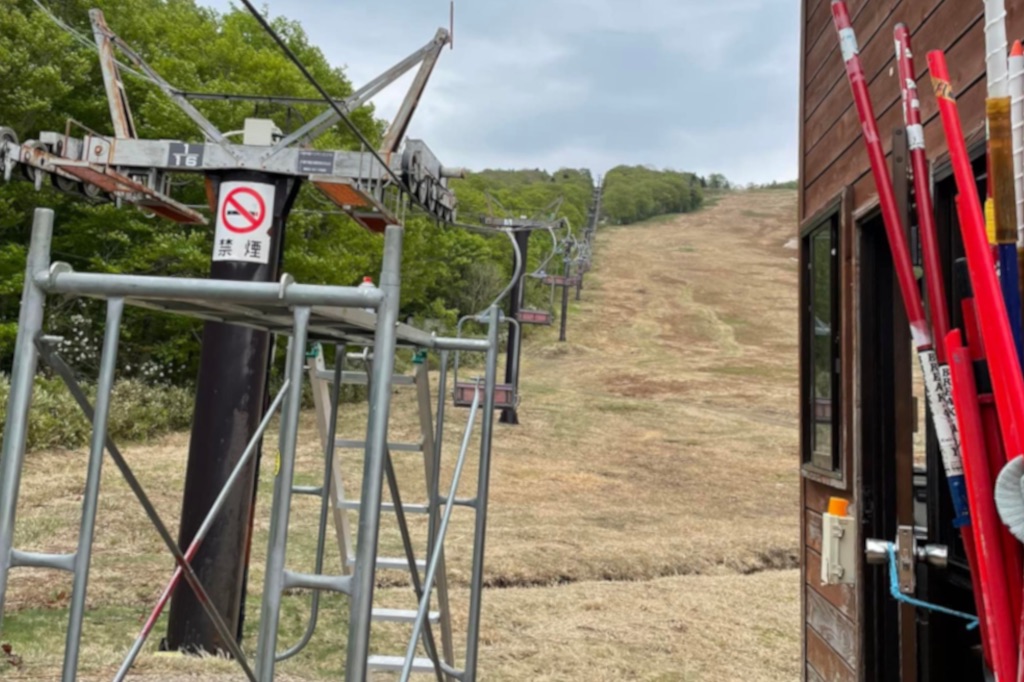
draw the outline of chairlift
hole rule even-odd
[[[521,308],[517,313],[516,318],[520,324],[529,324],[549,326],[553,323],[553,315],[551,311],[533,308]]]
[[[559,287],[567,286],[571,287],[576,285],[577,277],[579,276],[573,275],[568,276],[562,275],[546,275],[543,280],[543,284]]]
[[[553,313],[551,309],[545,310],[540,308],[530,307],[520,307],[516,312],[516,319],[521,324],[528,324],[550,326],[553,322]],[[532,277],[544,277],[543,273],[530,276]],[[525,290],[525,277],[524,284],[523,290]],[[552,298],[552,308],[553,306],[553,296]]]
[[[467,408],[471,407],[477,387],[483,384],[484,378],[480,377],[469,381],[459,381],[460,352],[456,351],[454,355],[453,380],[453,406]],[[519,403],[518,388],[518,367],[516,363],[512,369],[512,383],[496,383],[494,393],[494,409],[516,409]],[[458,321],[456,336],[462,339],[462,331],[464,323],[469,319],[480,323],[486,322],[485,318],[478,316],[465,316]],[[510,327],[511,333],[519,334],[519,322],[502,314],[502,321],[507,322]]]

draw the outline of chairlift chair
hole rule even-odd
[[[516,313],[516,319],[521,324],[529,324],[549,326],[553,323],[553,314],[551,310],[547,310],[531,307],[520,307]],[[545,277],[542,273],[541,275],[530,275],[530,277]]]
[[[544,284],[560,287],[563,286],[567,286],[571,287],[576,285],[577,276],[553,275],[548,275],[543,280]]]
[[[478,386],[483,384],[483,376],[470,381],[459,381],[460,352],[456,351],[454,355],[453,378],[453,406],[468,408],[472,406],[474,395]],[[494,393],[494,409],[516,409],[519,403],[518,388],[518,366],[513,366],[513,383],[496,383]],[[482,323],[486,320],[478,316],[465,316],[458,321],[456,337],[462,338],[462,331],[464,323],[468,320],[473,320]],[[502,314],[502,320],[508,323],[513,334],[519,334],[519,322]]]
[[[516,317],[519,323],[524,324],[531,324],[549,326],[552,324],[553,318],[551,311],[533,308],[521,308],[517,313]]]

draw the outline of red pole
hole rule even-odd
[[[897,47],[897,55],[904,116],[911,158],[927,290],[936,357],[940,364],[946,365],[945,340],[950,328],[946,295],[943,277],[929,180],[930,174],[925,148],[925,142],[909,30],[905,24],[901,23],[895,27],[894,35]]]
[[[927,56],[958,189],[958,207],[961,219],[960,227],[967,260],[969,273],[984,345],[989,362],[993,390],[1005,454],[1010,459],[1022,454],[1022,436],[1020,419],[1024,416],[1024,382],[1005,307],[988,242],[974,175],[964,140],[960,118],[949,79],[948,69],[943,51],[933,51]],[[1015,677],[1019,681],[1024,680],[1020,675],[1024,670],[1024,661],[1019,660]],[[1018,645],[1018,657],[1024,648]]]
[[[975,381],[977,396],[988,458],[988,470],[993,479],[1002,468],[1006,461],[1000,434],[998,419],[992,394],[988,391],[982,392]],[[1000,537],[1002,544],[1005,571],[1012,613],[1020,613],[1022,608],[1022,575],[1021,545],[1004,524],[1000,524]],[[986,378],[988,371],[975,310],[973,298],[964,298],[961,303],[963,314],[965,334],[971,360],[975,363],[985,363]],[[1015,621],[1015,633],[1018,632],[1019,623]]]
[[[949,353],[953,392],[961,442],[961,449],[971,508],[971,528],[965,530],[965,537],[971,533],[980,561],[975,564],[978,568],[975,584],[981,593],[974,596],[982,607],[978,612],[986,626],[985,633],[991,657],[991,663],[999,680],[1010,680],[1015,676],[1017,665],[1014,623],[1005,572],[999,530],[1001,526],[992,493],[993,479],[988,466],[983,428],[969,351],[962,344],[959,329],[948,334],[946,342]]]
[[[932,340],[913,270],[906,237],[896,201],[891,178],[879,134],[866,80],[860,60],[856,38],[845,2],[841,0],[832,0],[831,9],[856,107],[859,115],[872,171],[877,187],[882,214],[899,286],[911,329],[913,343],[918,350],[932,349]]]
[[[984,344],[989,361],[995,399],[1007,457],[1012,458],[1024,453],[1020,419],[1024,416],[1024,383],[1003,300],[985,230],[985,224],[974,176],[964,140],[960,118],[949,79],[948,69],[943,51],[933,51],[927,55],[958,189],[962,219],[960,227]]]

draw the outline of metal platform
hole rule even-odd
[[[9,176],[15,164],[22,164],[25,177],[39,183],[44,175],[50,174],[69,183],[82,183],[82,194],[88,195],[86,188],[91,186],[94,194],[105,193],[137,205],[146,210],[179,223],[192,224],[206,224],[206,219],[200,214],[163,193],[135,180],[104,163],[67,158],[51,153],[49,146],[39,142],[27,142],[21,146],[9,137],[0,140],[0,157],[3,161],[5,175]],[[63,146],[70,147],[64,137]],[[51,133],[48,137],[55,138],[60,137]]]

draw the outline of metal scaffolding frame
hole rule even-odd
[[[487,339],[443,338],[397,322],[403,227],[387,226],[379,290],[301,284],[286,275],[277,283],[82,273],[49,258],[54,216],[50,209],[35,210],[11,378],[9,401],[0,457],[0,626],[11,567],[40,567],[67,571],[74,574],[62,680],[72,682],[76,677],[104,450],[108,451],[176,560],[176,571],[115,679],[124,679],[175,584],[183,577],[205,604],[203,589],[189,562],[242,468],[247,464],[274,412],[280,410],[279,460],[275,478],[257,650],[252,665],[215,609],[206,610],[249,680],[268,682],[273,679],[276,661],[298,651],[277,654],[279,610],[284,590],[299,588],[346,593],[351,598],[345,680],[360,682],[366,679],[383,487],[388,482],[396,511],[402,508],[391,465],[387,438],[396,348],[408,347],[442,352],[442,374],[434,457],[439,466],[448,351],[486,352],[486,370],[475,391],[473,414],[483,405],[477,496],[467,500],[454,496],[469,444],[470,421],[448,495],[440,495],[438,465],[430,477],[431,526],[424,585],[406,537],[406,552],[419,604],[407,656],[402,662],[403,680],[414,670],[416,644],[422,635],[438,679],[476,680],[491,447],[495,395],[499,314],[496,307],[490,308]],[[122,311],[126,304],[202,319],[249,326],[290,337],[285,381],[190,548],[178,547],[106,430],[116,365]],[[370,392],[355,565],[351,575],[324,575],[320,558],[312,574],[287,570],[285,562],[296,447],[306,344],[311,340],[372,349],[373,361],[366,374]],[[93,426],[77,551],[69,554],[44,554],[13,549],[16,510],[25,450],[33,381],[40,357],[63,378]],[[427,617],[449,519],[455,506],[468,506],[476,511],[465,666],[461,671],[437,657]],[[49,295],[72,295],[107,300],[107,314],[95,406],[90,406],[73,373],[54,350],[55,338],[43,335],[43,312]],[[325,469],[330,470],[333,452],[325,450]],[[337,415],[336,394],[331,411]]]

